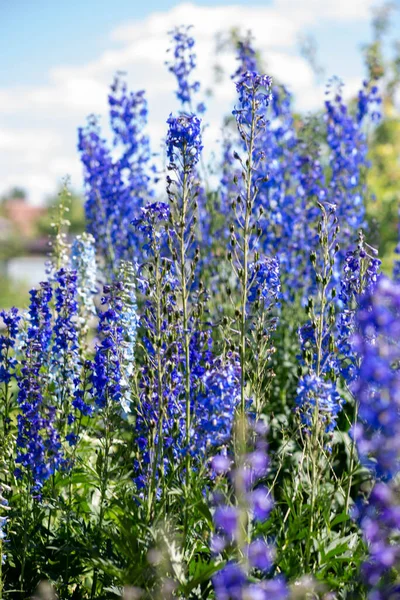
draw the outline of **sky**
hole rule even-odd
[[[30,202],[41,204],[57,190],[64,175],[70,175],[72,187],[79,191],[82,185],[82,171],[77,150],[77,128],[84,125],[88,114],[99,114],[107,137],[107,92],[115,71],[126,72],[129,85],[133,90],[145,89],[149,103],[149,130],[154,150],[159,150],[169,113],[178,108],[174,95],[175,81],[164,65],[168,43],[167,32],[175,25],[192,24],[198,56],[198,77],[204,90],[214,86],[215,36],[237,26],[242,32],[252,29],[255,47],[261,51],[268,73],[286,84],[293,93],[297,108],[310,111],[322,105],[326,80],[333,75],[343,78],[348,96],[354,94],[362,82],[363,70],[360,46],[371,39],[371,8],[378,0],[194,0],[190,2],[175,2],[168,0],[0,0],[0,196],[13,186],[26,188]],[[208,102],[206,144],[208,151],[217,149],[222,117],[233,107],[236,92],[228,74],[235,69],[235,58],[228,52],[217,58],[227,74]],[[325,68],[324,76],[318,79],[299,51],[299,36],[313,35],[318,49],[318,61]],[[400,31],[400,10],[393,19],[392,31]]]

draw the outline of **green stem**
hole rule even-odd
[[[253,156],[255,136],[256,113],[255,104],[255,96],[253,95],[252,102],[250,136],[249,141],[246,174],[245,217],[243,229],[243,260],[241,280],[241,302],[239,350],[241,366],[240,386],[241,390],[240,408],[239,439],[239,453],[243,455],[245,448],[245,434],[246,396],[245,392],[246,380],[246,370],[245,366],[246,358],[246,341],[247,309],[248,281],[248,266],[250,246],[250,224],[253,206],[252,182],[253,164]]]
[[[315,505],[319,483],[319,446],[318,442],[321,431],[321,425],[319,415],[319,404],[317,397],[313,417],[312,432],[310,445],[311,463],[311,476],[310,480],[311,488],[310,519],[307,537],[305,553],[305,566],[308,570],[310,561],[312,540],[316,518],[316,510]],[[316,376],[319,377],[321,373],[323,350],[324,331],[325,319],[325,313],[327,302],[328,275],[330,258],[329,253],[329,243],[327,222],[325,212],[323,218],[323,263],[322,286],[320,290],[320,311],[317,319],[316,342],[317,357],[316,364]]]
[[[157,390],[159,406],[158,431],[158,437],[152,470],[152,479],[149,494],[148,518],[151,518],[153,499],[155,495],[156,477],[158,466],[160,464],[161,479],[162,497],[164,500],[165,492],[164,448],[163,441],[163,431],[165,411],[163,389],[163,371],[161,351],[162,337],[162,328],[161,301],[162,291],[161,286],[159,254],[156,251],[155,259],[156,315],[156,338],[155,342],[156,348],[157,372]]]
[[[189,200],[188,179],[188,174],[185,157],[184,159],[183,168],[184,171],[182,189],[182,204],[180,217],[179,238],[179,245],[180,275],[182,291],[183,335],[183,340],[185,359],[185,376],[184,380],[185,396],[186,418],[185,438],[186,454],[186,471],[185,482],[186,492],[184,536],[186,540],[189,512],[188,494],[189,492],[190,480],[191,458],[189,449],[190,445],[191,412],[190,356],[189,316],[186,268],[186,245],[185,232]],[[186,156],[185,148],[182,155]]]
[[[105,500],[107,491],[109,474],[108,467],[109,454],[111,445],[110,433],[111,431],[110,424],[110,401],[107,397],[104,415],[104,421],[105,425],[103,453],[101,462],[100,477],[100,502],[99,517],[97,527],[97,535],[99,551],[101,551],[102,543],[102,529],[105,513]],[[98,569],[95,567],[94,572],[90,598],[93,600],[96,592],[98,575]]]

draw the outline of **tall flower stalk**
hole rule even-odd
[[[239,105],[234,111],[238,129],[246,156],[245,161],[235,152],[235,156],[241,165],[243,185],[236,181],[238,185],[238,193],[237,200],[233,202],[235,221],[231,228],[231,250],[229,254],[234,270],[239,282],[240,292],[240,306],[238,310],[239,350],[241,365],[241,388],[240,421],[244,422],[246,410],[246,362],[249,290],[251,285],[250,268],[251,261],[258,261],[257,243],[259,236],[257,217],[254,213],[254,208],[260,181],[257,180],[256,173],[264,157],[264,153],[257,143],[266,126],[266,120],[265,113],[271,99],[271,78],[251,71],[247,71],[241,75],[235,86],[239,95]],[[246,442],[242,434],[242,446]]]
[[[191,405],[191,369],[190,344],[192,335],[190,322],[191,316],[191,294],[194,283],[196,266],[198,259],[198,250],[194,250],[196,217],[195,213],[197,206],[196,200],[198,189],[198,184],[196,178],[195,167],[198,162],[202,148],[200,128],[200,121],[194,114],[182,114],[177,117],[170,116],[168,120],[167,153],[169,161],[168,169],[173,176],[167,175],[167,190],[171,212],[171,226],[169,230],[169,245],[179,283],[176,293],[182,313],[183,345],[184,355],[183,367],[184,373],[186,455],[186,486],[188,487],[190,478],[191,458],[189,450],[190,445],[192,412]]]
[[[102,528],[106,515],[106,499],[110,491],[110,480],[112,468],[112,451],[114,439],[113,434],[122,413],[130,411],[132,362],[125,358],[131,359],[136,338],[137,319],[136,314],[136,302],[133,283],[129,267],[122,263],[120,275],[123,279],[109,285],[105,285],[103,289],[102,304],[105,308],[100,314],[98,332],[100,340],[96,348],[92,377],[92,392],[95,403],[99,411],[103,426],[99,439],[100,450],[97,466],[99,496],[99,510],[97,526],[99,550],[102,550],[104,541]],[[97,586],[97,568],[94,573],[91,598],[95,597]]]
[[[336,289],[332,285],[336,254],[339,250],[337,239],[339,231],[335,205],[324,205],[319,203],[321,214],[318,230],[320,252],[311,252],[310,259],[314,267],[317,291],[316,302],[310,297],[307,310],[310,321],[300,329],[300,337],[306,369],[306,373],[301,376],[298,386],[296,402],[302,425],[302,434],[306,450],[305,454],[307,458],[305,463],[309,487],[310,503],[308,531],[305,546],[304,565],[307,570],[311,567],[311,558],[312,542],[318,517],[316,503],[319,493],[321,477],[326,470],[328,461],[324,457],[324,452],[329,451],[332,433],[343,402],[335,387],[334,330],[336,321],[335,306]]]
[[[167,239],[166,226],[170,218],[169,206],[160,202],[154,202],[143,208],[140,217],[133,223],[142,233],[145,240],[145,253],[147,259],[140,268],[139,276],[146,300],[143,322],[146,330],[146,339],[143,345],[146,363],[143,368],[141,386],[144,392],[144,397],[140,394],[137,425],[141,428],[144,422],[148,429],[146,403],[150,394],[156,405],[157,421],[157,434],[149,439],[149,458],[150,479],[147,500],[147,515],[149,519],[153,513],[154,503],[157,492],[158,480],[158,472],[160,472],[160,482],[161,498],[165,502],[165,447],[164,432],[168,417],[168,400],[166,393],[168,371],[166,356],[170,348],[169,323],[174,304],[171,296],[175,287],[171,275],[171,261],[163,259],[162,253],[166,248]],[[146,464],[141,463],[141,476],[137,479],[138,489],[142,488],[144,484]]]

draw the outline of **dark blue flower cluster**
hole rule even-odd
[[[114,133],[114,145],[120,152],[120,156],[115,158],[102,135],[97,119],[93,116],[89,118],[87,127],[79,129],[79,142],[78,146],[84,168],[86,195],[85,209],[88,231],[95,237],[97,250],[105,259],[110,274],[117,268],[119,259],[130,259],[138,253],[140,244],[137,238],[137,234],[130,226],[131,221],[138,215],[140,206],[144,204],[151,195],[149,183],[149,162],[150,158],[149,141],[144,132],[147,121],[147,105],[143,92],[128,93],[126,84],[117,78],[112,86],[109,98],[111,126]]]
[[[221,448],[229,446],[234,426],[235,413],[240,400],[240,365],[237,358],[233,357],[228,362],[218,359],[214,359],[211,364],[204,372],[199,381],[200,389],[193,402],[194,415],[193,424],[194,433],[191,446],[191,451],[197,460],[201,460],[201,456],[206,456],[212,449]]]
[[[232,356],[229,360],[216,359],[212,357],[210,332],[193,332],[190,343],[191,433],[188,448],[185,433],[186,426],[185,379],[181,366],[185,359],[184,348],[180,342],[175,342],[169,345],[166,340],[161,348],[162,358],[162,374],[158,373],[156,363],[150,376],[148,367],[142,370],[140,402],[137,413],[136,427],[141,456],[135,463],[136,481],[139,490],[144,486],[154,466],[154,458],[148,437],[149,433],[154,435],[154,448],[161,442],[162,446],[163,465],[157,461],[157,470],[162,468],[168,474],[172,464],[178,465],[189,452],[192,457],[195,468],[199,469],[209,453],[229,445],[234,425],[235,412],[240,398],[240,366],[237,358]],[[147,338],[145,342],[149,353],[155,358],[156,349]],[[158,383],[160,374],[162,378],[163,395],[160,399]],[[168,333],[168,325],[164,321],[163,326],[164,333]],[[147,319],[146,326],[154,327],[153,322]],[[159,475],[158,471],[155,477],[158,481]]]
[[[79,382],[80,369],[78,332],[77,325],[78,312],[77,289],[77,276],[76,272],[67,268],[62,268],[55,274],[56,288],[54,293],[55,297],[55,319],[53,329],[49,375],[54,387],[58,407],[64,413],[62,418],[66,419],[69,415],[68,407],[70,406],[71,399]]]
[[[266,75],[261,75],[254,71],[246,71],[239,76],[236,82],[236,90],[238,94],[240,105],[233,111],[233,115],[235,116],[239,132],[243,140],[249,140],[249,129],[252,118],[257,121],[257,135],[266,129],[267,123],[265,116],[266,110],[272,99],[272,95],[271,91],[272,81],[270,77]]]
[[[280,266],[278,261],[273,258],[263,258],[249,265],[249,287],[248,300],[251,304],[257,301],[262,304],[263,308],[267,310],[272,307],[277,305],[281,295]]]
[[[2,310],[0,312],[0,317],[4,325],[5,332],[0,334],[0,383],[9,384],[11,379],[15,377],[15,370],[17,366],[17,361],[13,354],[13,350],[15,347],[19,331],[20,322],[22,317],[17,309],[14,307],[8,311]]]
[[[18,436],[17,440],[18,450],[16,461],[19,466],[15,471],[16,477],[22,477],[26,472],[33,492],[39,494],[44,482],[63,464],[63,457],[60,437],[55,425],[56,413],[56,407],[48,403],[44,391],[48,383],[47,376],[50,359],[49,352],[52,333],[50,302],[52,298],[52,291],[50,283],[43,281],[39,289],[35,289],[30,292],[31,300],[29,311],[28,329],[24,341],[24,357],[21,363],[21,374],[19,380],[18,402],[21,411],[18,417]]]
[[[167,155],[170,162],[170,168],[176,167],[180,162],[184,172],[188,170],[192,170],[199,161],[201,151],[203,147],[201,139],[201,120],[193,114],[186,114],[182,113],[177,117],[170,116],[167,121],[169,127],[166,141],[167,149]]]
[[[161,202],[152,202],[143,207],[140,212],[140,216],[131,223],[141,231],[146,241],[143,247],[146,252],[153,253],[156,251],[160,251],[162,245],[165,240],[166,231],[165,229],[170,217],[170,209],[167,203]]]

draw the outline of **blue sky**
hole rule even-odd
[[[58,0],[0,0],[0,21],[1,25],[0,50],[4,70],[1,74],[1,83],[6,85],[24,82],[40,83],[46,80],[48,68],[60,63],[77,63],[88,60],[107,47],[107,38],[111,29],[128,20],[141,19],[155,11],[167,10],[179,3],[169,0]],[[246,2],[233,2],[229,0],[199,0],[195,3],[200,6],[226,5],[239,4],[246,5]],[[251,0],[251,6],[266,6],[272,3],[267,0]]]
[[[90,59],[107,47],[109,33],[112,28],[132,19],[142,19],[155,11],[167,10],[179,3],[169,0],[82,0],[57,1],[51,0],[0,0],[0,21],[1,25],[0,52],[2,59],[1,85],[25,83],[40,83],[46,81],[48,70],[53,66],[61,63],[76,64]],[[321,61],[330,74],[339,69],[342,76],[361,64],[357,49],[363,41],[370,39],[370,25],[368,21],[363,20],[358,23],[353,21],[349,23],[323,22],[307,30],[315,36],[318,46]],[[200,6],[248,5],[265,7],[272,4],[272,0],[253,0],[241,2],[226,0],[197,0],[196,4]],[[392,26],[394,30],[400,27],[400,19],[397,13]]]
[[[323,100],[324,81],[316,80],[306,62],[299,56],[298,37],[302,34],[312,34],[317,42],[319,61],[325,69],[326,78],[336,74],[346,81],[349,94],[355,92],[363,76],[360,46],[371,38],[370,9],[375,0],[203,0],[181,2],[159,0],[0,0],[0,152],[4,157],[0,163],[0,194],[13,185],[25,186],[34,202],[40,202],[57,187],[61,177],[67,173],[71,174],[74,188],[80,188],[81,170],[76,151],[76,130],[90,112],[105,116],[107,89],[115,70],[124,69],[133,88],[147,88],[150,108],[150,132],[157,145],[165,130],[165,118],[174,107],[173,89],[174,83],[164,67],[165,48],[169,44],[164,32],[176,24],[192,23],[198,40],[199,76],[209,86],[215,56],[213,49],[215,33],[228,26],[242,25],[255,31],[255,46],[261,49],[269,72],[290,86],[301,109],[314,108]],[[216,95],[209,110],[210,134],[218,138],[220,118],[234,100],[232,84],[228,78]],[[228,72],[234,66],[233,57],[226,56],[221,59]],[[400,10],[393,19],[392,32],[400,31]]]

